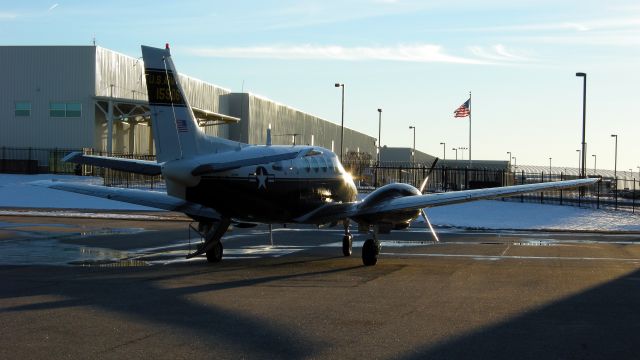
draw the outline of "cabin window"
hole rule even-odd
[[[303,156],[307,157],[309,157],[313,156],[322,155],[322,152],[318,150],[314,149],[311,149]]]
[[[311,162],[314,172],[319,172],[319,168],[320,166],[319,161],[319,157],[315,156],[311,157],[310,158]]]

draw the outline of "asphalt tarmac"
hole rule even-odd
[[[312,227],[275,228],[273,246],[269,245],[266,227],[231,230],[224,239],[225,255],[222,263],[211,265],[203,257],[187,261],[183,257],[198,239],[189,239],[188,222],[177,217],[139,220],[0,216],[0,359],[27,358],[316,358],[447,359],[470,358],[513,359],[636,359],[640,357],[640,235],[518,232],[491,232],[439,229],[441,243],[434,244],[425,229],[411,229],[382,236],[383,250],[377,266],[362,267],[358,243],[367,237],[357,235],[352,258],[341,256],[340,229],[316,229]]]

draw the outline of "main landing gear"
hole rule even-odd
[[[344,225],[345,235],[343,236],[342,245],[342,251],[344,256],[347,257],[352,255],[352,243],[353,237],[349,230],[349,220],[345,219],[343,223]]]
[[[380,253],[381,247],[380,241],[378,239],[378,225],[374,225],[373,238],[365,241],[362,248],[362,261],[365,266],[372,266],[376,264]]]
[[[231,222],[229,218],[222,218],[217,224],[209,223],[200,223],[198,231],[206,240],[198,246],[197,250],[187,255],[187,259],[206,253],[207,260],[212,263],[216,263],[221,261],[223,254],[223,246],[220,240],[221,238],[226,232]]]

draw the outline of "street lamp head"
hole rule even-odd
[[[383,111],[381,110],[383,109],[379,108],[376,110],[380,113]]]
[[[443,142],[441,142],[440,145],[445,145],[445,143]]]
[[[586,77],[586,73],[582,72],[577,72],[576,75],[578,77]]]
[[[409,129],[415,129],[415,127],[413,126],[409,126]]]
[[[618,135],[616,134],[611,134],[611,137],[616,137],[616,139]]]
[[[340,87],[345,85],[340,83],[335,83],[335,87]]]

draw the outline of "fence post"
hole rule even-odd
[[[33,174],[33,171],[31,163],[32,157],[32,149],[30,146],[28,149],[28,158],[27,167],[27,171],[29,174]]]
[[[466,166],[465,168],[464,175],[465,179],[464,180],[465,186],[465,190],[467,190],[469,189],[468,178],[468,170],[469,170]]]
[[[543,204],[544,194],[544,193],[542,190],[540,193],[540,203]],[[541,182],[544,183],[544,171],[542,171],[541,174]]]
[[[53,162],[53,173],[55,174],[59,173],[57,172],[58,168],[58,149],[56,148],[54,148],[52,160]]]
[[[600,209],[600,198],[601,186],[602,180],[598,181],[597,190],[597,209]]]
[[[563,190],[560,190],[560,205],[563,205]],[[563,181],[564,179],[564,175],[561,171],[560,178],[560,180]]]
[[[521,185],[524,185],[524,170],[522,170],[521,173]],[[525,195],[521,194],[521,203],[525,202],[524,201],[524,196]]]
[[[617,188],[618,180],[616,176],[615,179],[615,188],[614,192],[615,204],[615,210],[619,209],[618,208],[618,193]]]

